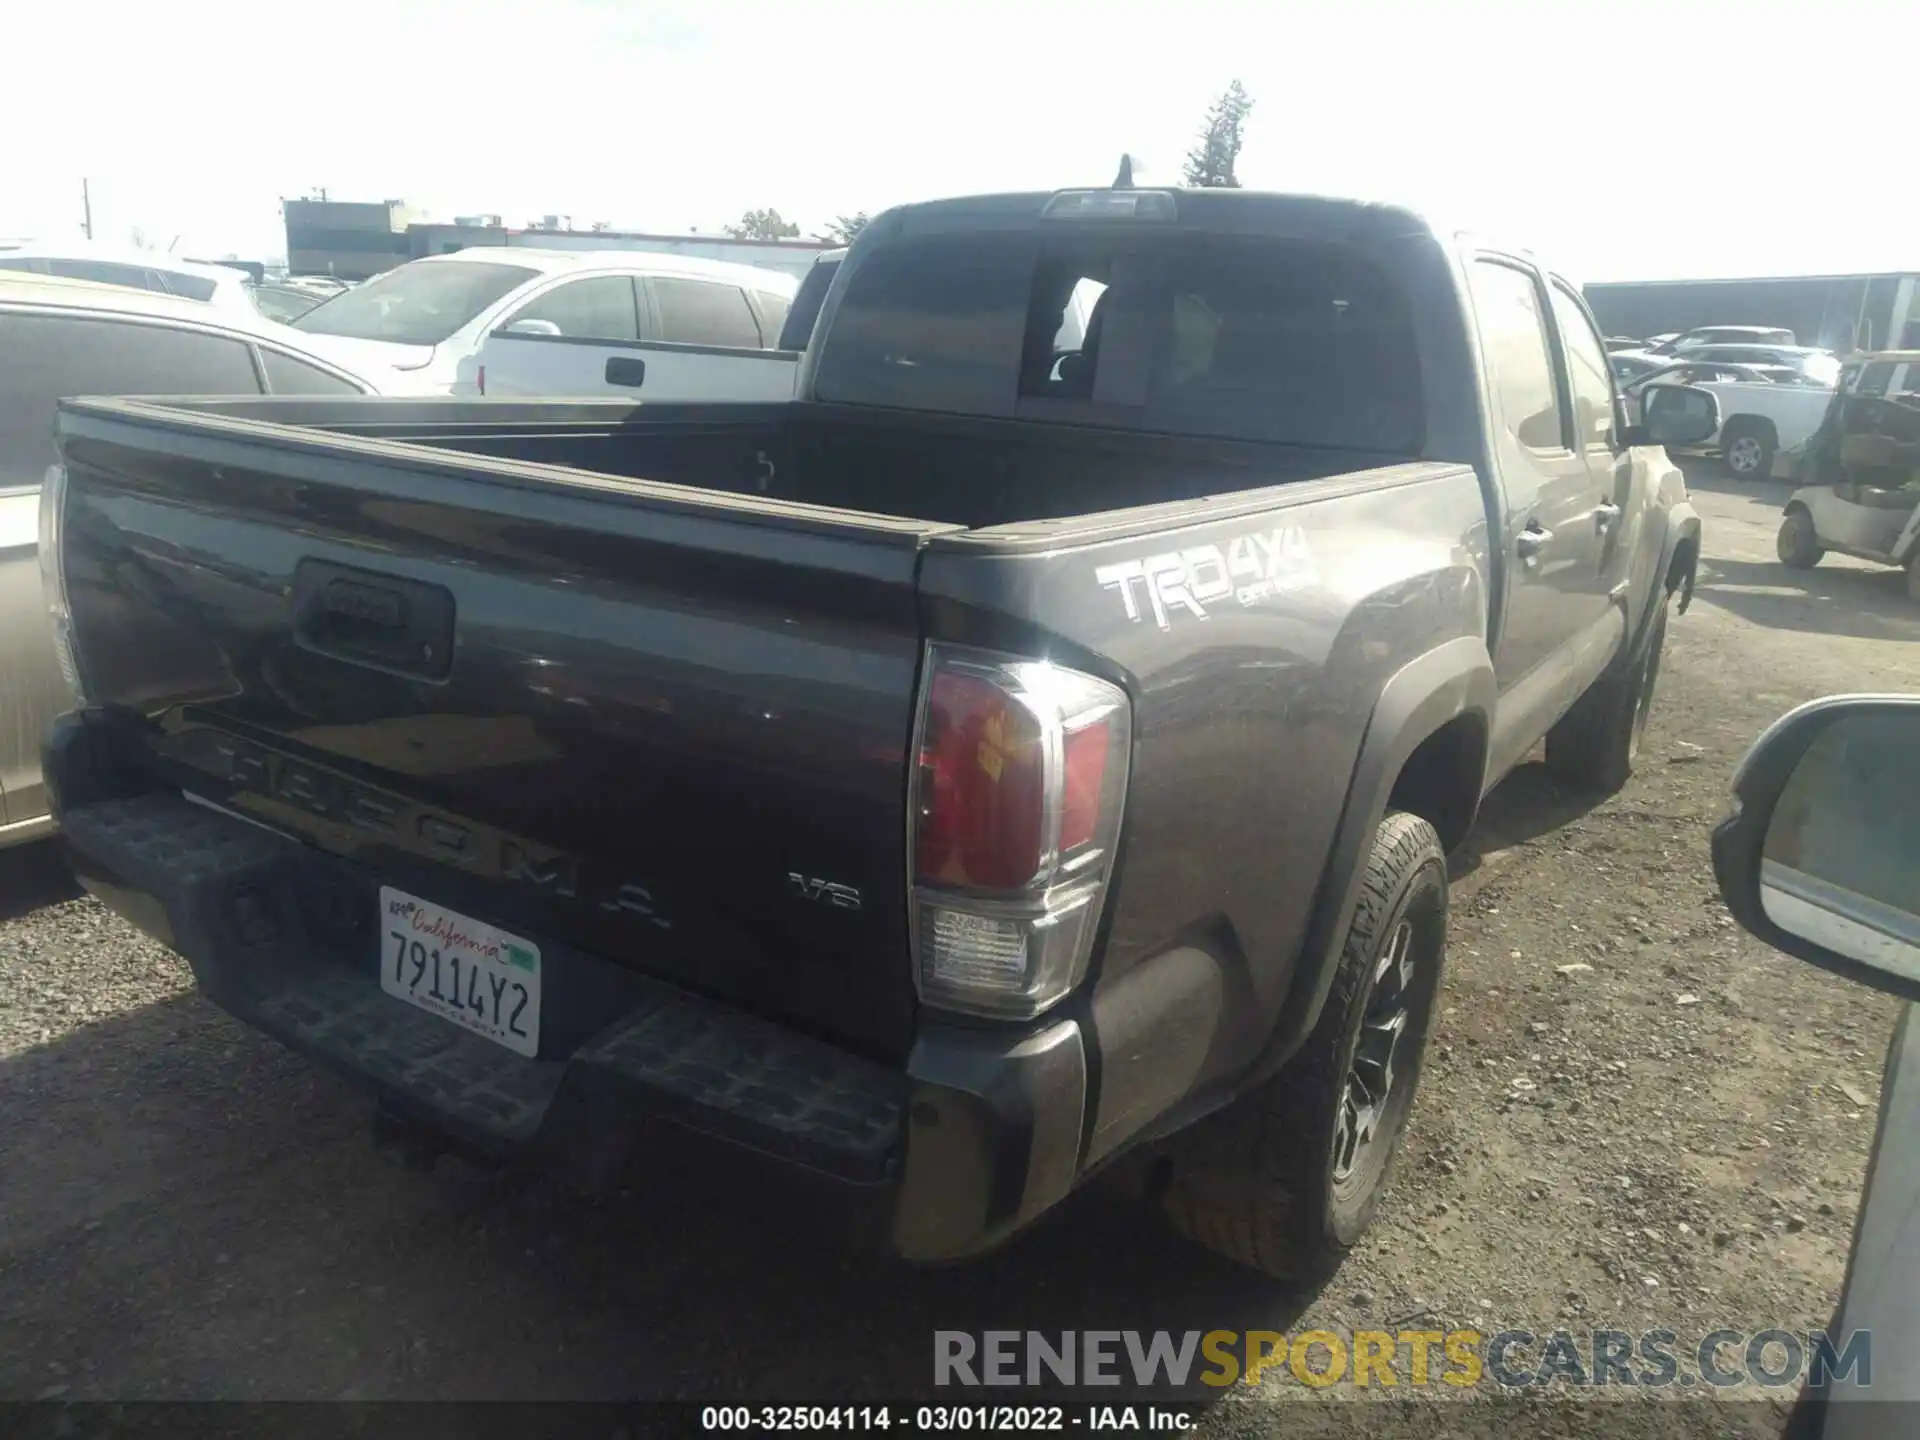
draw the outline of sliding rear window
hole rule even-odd
[[[825,339],[815,390],[821,400],[1418,455],[1425,436],[1416,337],[1406,300],[1388,273],[1357,249],[1322,243],[1176,232],[1152,235],[1080,232],[1068,237],[969,234],[908,239],[873,253],[853,276]]]

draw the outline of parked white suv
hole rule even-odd
[[[0,242],[0,271],[90,282],[172,296],[256,314],[250,277],[240,268],[178,259],[173,256],[131,247],[88,241],[56,242]]]
[[[514,247],[478,247],[407,263],[328,300],[291,323],[315,345],[351,365],[380,368],[384,393],[518,395],[627,395],[637,399],[789,399],[798,357],[774,347],[797,286],[793,276],[715,261],[643,251],[547,251]]]

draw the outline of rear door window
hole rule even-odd
[[[543,320],[556,325],[564,338],[636,343],[641,338],[633,277],[620,275],[590,277],[571,281],[548,291],[505,318],[504,325],[523,320]]]
[[[0,312],[0,487],[38,482],[56,458],[52,436],[56,402],[61,397],[161,395],[202,396],[262,394],[248,346],[236,339],[190,330],[42,312]]]
[[[1884,396],[1887,392],[1893,377],[1895,366],[1894,362],[1873,362],[1863,367],[1854,392],[1864,396]]]
[[[1425,440],[1416,336],[1402,296],[1390,277],[1358,250],[1337,245],[1184,232],[1148,235],[948,235],[905,241],[869,255],[848,285],[822,358],[815,391],[824,399],[986,415],[1023,415],[1063,422],[1416,454]]]
[[[787,296],[771,291],[756,291],[753,296],[758,307],[761,333],[766,336],[778,336],[784,328],[790,309],[790,302]]]
[[[262,346],[260,353],[270,393],[286,395],[355,395],[365,393],[361,387],[319,367],[281,352]]]
[[[212,301],[217,293],[217,287],[214,281],[205,277],[170,271],[159,271],[154,273],[160,284],[154,287],[177,296],[203,302]]]
[[[761,331],[743,290],[732,284],[676,277],[654,276],[646,282],[651,288],[658,317],[661,341],[723,347],[757,349],[764,346]]]
[[[1551,288],[1551,301],[1568,362],[1569,385],[1575,408],[1575,434],[1585,448],[1612,449],[1614,441],[1614,392],[1602,340],[1569,286],[1556,281]]]

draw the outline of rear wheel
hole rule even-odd
[[[1809,512],[1804,509],[1795,508],[1786,512],[1777,536],[1776,549],[1778,557],[1783,564],[1796,569],[1808,569],[1817,564],[1825,552],[1819,544],[1815,525]]]
[[[1412,814],[1389,812],[1376,831],[1359,900],[1319,1022],[1297,1055],[1272,1079],[1182,1136],[1173,1151],[1164,1207],[1173,1225],[1198,1243],[1280,1280],[1316,1279],[1339,1264],[1373,1217],[1413,1100],[1445,952],[1447,885],[1445,854],[1432,824]]]
[[[1561,781],[1578,788],[1613,793],[1623,787],[1633,772],[1650,712],[1658,678],[1671,595],[1664,587],[1659,593],[1649,634],[1637,659],[1624,670],[1604,676],[1593,684],[1546,736],[1546,760],[1550,772]]]
[[[1763,426],[1734,421],[1723,431],[1722,448],[1725,467],[1737,478],[1743,480],[1764,480],[1770,476],[1776,451],[1775,441],[1771,432]]]

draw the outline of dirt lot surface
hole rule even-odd
[[[1895,574],[1832,558],[1806,576],[1784,571],[1771,554],[1780,491],[1697,480],[1709,551],[1693,610],[1674,622],[1643,768],[1622,795],[1589,809],[1527,765],[1497,792],[1457,883],[1451,964],[1413,1133],[1377,1227],[1334,1281],[1315,1295],[1283,1294],[1144,1224],[1118,1199],[1093,1192],[1007,1251],[971,1266],[923,1273],[830,1249],[672,1174],[623,1198],[587,1202],[540,1182],[483,1184],[451,1167],[422,1175],[368,1146],[368,1105],[355,1091],[226,1018],[193,994],[183,964],[67,885],[47,852],[0,855],[0,1398],[903,1398],[927,1391],[935,1329],[1346,1329],[1401,1322],[1496,1329],[1675,1329],[1809,1329],[1829,1320],[1850,1238],[1893,1006],[1774,953],[1736,930],[1714,893],[1706,847],[1737,758],[1766,724],[1797,701],[1840,690],[1920,690],[1920,619]],[[1229,1433],[1265,1434],[1305,1389],[1281,1372],[1217,1400],[1207,1423]],[[1465,1416],[1451,1405],[1418,1433],[1450,1433]]]

